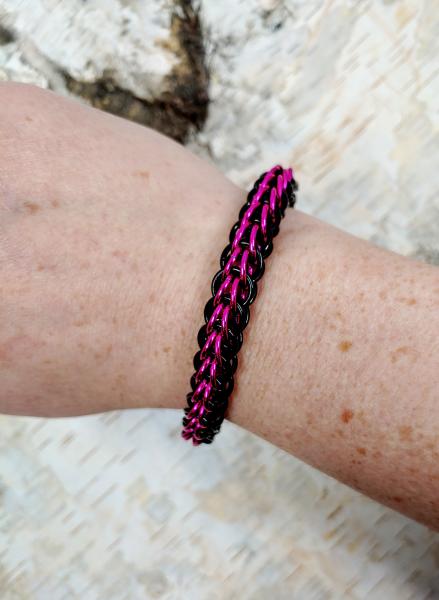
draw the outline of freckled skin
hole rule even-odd
[[[197,334],[219,256],[246,194],[224,178],[215,168],[159,134],[47,92],[18,84],[0,84],[0,283],[0,411],[7,413],[58,416],[146,406],[182,409],[189,386]],[[246,331],[228,418],[352,487],[439,530],[439,368],[439,269],[381,250],[295,210],[288,212],[276,241]]]
[[[140,177],[141,177],[145,179],[148,179],[150,175],[148,171],[146,170],[140,170],[142,171],[137,171],[133,174]]]
[[[35,214],[41,210],[41,207],[36,203],[27,201],[23,203],[23,206],[25,210],[28,214]]]
[[[411,351],[410,347],[406,346],[402,346],[402,347],[397,348],[393,351],[392,351],[390,355],[391,361],[393,364],[405,356],[412,354],[412,360],[416,360],[416,358],[417,358],[415,353]]]
[[[413,428],[410,426],[404,425],[406,426],[403,426],[399,427],[399,431],[400,439],[404,441],[409,441],[412,439],[413,433]]]
[[[352,342],[347,340],[345,340],[339,343],[339,349],[343,352],[347,352],[352,346]]]
[[[341,414],[341,418],[342,422],[346,424],[350,422],[352,419],[354,415],[353,411],[349,409],[344,409]]]

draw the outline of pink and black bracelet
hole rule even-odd
[[[195,371],[190,380],[192,390],[187,396],[182,435],[187,440],[192,439],[193,444],[210,443],[219,431],[227,410],[228,400],[234,385],[234,375],[238,362],[237,356],[243,341],[243,332],[249,320],[249,307],[257,295],[257,282],[264,274],[265,260],[273,250],[272,240],[278,234],[280,222],[288,206],[295,207],[297,184],[294,179],[292,169],[284,169],[278,165],[260,176],[249,193],[246,202],[240,211],[238,220],[230,232],[229,243],[222,253],[220,261],[221,268],[212,279],[212,296],[205,306],[204,313],[205,322],[198,334],[198,342],[200,349],[195,355],[193,360]]]

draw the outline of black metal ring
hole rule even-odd
[[[249,305],[253,302],[256,297],[257,293],[257,284],[247,273],[246,282],[247,280],[248,292],[247,297],[244,299],[238,297],[238,301],[241,306],[245,306]],[[219,270],[215,275],[212,281],[211,287],[212,295],[215,296],[222,282],[223,270]]]
[[[262,252],[258,249],[256,250],[257,262],[257,268],[255,272],[250,275],[254,281],[258,281],[263,276],[265,268],[264,257],[263,259]],[[228,244],[223,251],[220,258],[220,266],[223,271],[231,255],[232,244]],[[249,248],[249,241],[241,241],[239,245],[242,248]],[[254,267],[254,263],[252,266]]]
[[[211,381],[208,376],[206,380],[210,380],[215,391],[224,392],[228,396],[232,393],[234,385],[234,379],[231,373],[228,377],[226,374],[220,375],[215,378],[215,381]],[[193,392],[195,391],[200,382],[196,382],[196,373],[194,373],[191,378],[190,381],[191,388]]]
[[[272,251],[272,241],[269,236],[267,242],[262,241],[259,239],[261,253],[264,259],[270,255]],[[229,243],[232,244],[234,240],[236,232],[240,226],[238,221],[232,228],[229,238]],[[242,239],[240,240],[239,245],[240,245],[244,242],[249,242],[251,228],[249,227],[246,232]]]
[[[226,377],[232,376],[235,372],[238,364],[238,360],[236,355],[231,356],[221,355],[221,369],[226,372]],[[196,371],[200,368],[203,361],[201,358],[201,350],[194,355],[193,364]]]
[[[233,353],[237,354],[242,346],[243,340],[243,336],[242,331],[238,331],[236,335],[225,338],[223,340],[221,351],[221,356],[225,356],[228,360]],[[198,344],[201,350],[203,348],[208,336],[207,331],[207,326],[205,323],[200,329],[198,333]],[[214,351],[212,349],[211,353],[212,357],[214,355]]]
[[[231,313],[233,321],[229,319],[229,325],[227,333],[229,335],[236,336],[239,331],[243,331],[249,322],[249,311],[248,307],[244,306],[243,307],[238,301],[236,305],[237,312],[232,309]],[[204,311],[204,318],[207,325],[215,309],[214,299],[213,295],[206,304]],[[229,305],[230,301],[230,296],[226,293],[223,298]],[[220,317],[217,322],[221,320]]]

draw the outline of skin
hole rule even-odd
[[[122,408],[153,407],[183,408],[204,305],[210,295],[210,281],[245,194],[214,168],[175,143],[157,133],[31,86],[0,83],[0,412],[48,416],[76,415]],[[431,527],[439,530],[439,269],[393,254],[346,234],[298,211],[290,211],[284,220],[252,310],[251,323],[247,329],[228,418],[345,483]]]

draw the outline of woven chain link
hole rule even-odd
[[[219,431],[226,414],[229,398],[234,386],[234,376],[238,363],[237,355],[243,343],[243,332],[249,321],[249,307],[257,296],[257,281],[262,277],[265,267],[265,259],[271,254],[273,238],[278,234],[280,222],[288,206],[294,207],[296,199],[295,192],[298,188],[291,169],[284,170],[279,164],[258,178],[239,213],[239,218],[231,230],[228,244],[222,253],[220,261],[220,269],[213,278],[211,287],[212,295],[204,309],[204,324],[198,332],[199,351],[195,354],[193,362],[195,371],[190,380],[191,390],[187,395],[182,435],[185,439],[191,439],[194,445],[211,442]]]

